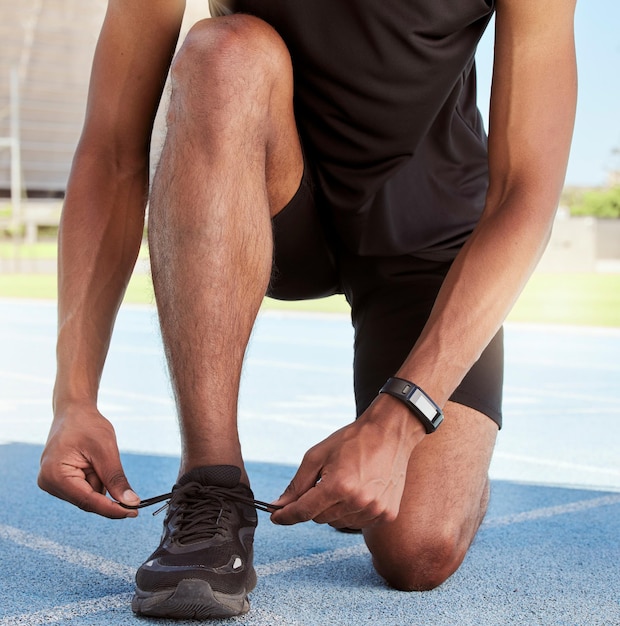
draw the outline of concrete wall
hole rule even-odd
[[[620,271],[620,219],[605,219],[599,220],[588,217],[567,217],[564,212],[560,211],[555,221],[552,236],[546,251],[538,267],[538,271],[547,272],[592,272],[602,270]]]
[[[620,260],[620,219],[601,219],[596,221],[596,241],[597,257],[600,259],[613,259]]]

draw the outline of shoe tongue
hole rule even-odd
[[[239,467],[230,465],[215,465],[213,466],[206,466],[198,467],[180,477],[178,481],[178,485],[184,485],[190,482],[197,482],[203,485],[209,485],[227,488],[235,488],[239,483],[241,475],[241,471]]]

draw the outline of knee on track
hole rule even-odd
[[[459,539],[459,533],[452,532],[448,529],[437,529],[423,536],[416,537],[407,545],[383,545],[373,548],[373,564],[376,570],[386,581],[393,588],[404,591],[425,591],[433,589],[439,586],[449,578],[458,568],[462,562],[469,546]]]

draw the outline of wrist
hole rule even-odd
[[[55,388],[53,395],[52,402],[54,416],[57,416],[70,413],[74,411],[84,414],[88,412],[97,411],[97,399],[89,394],[81,394],[69,393]]]
[[[425,429],[421,422],[413,418],[411,412],[402,402],[387,394],[379,394],[368,408],[357,421],[364,423],[371,423],[388,432],[412,450],[426,435]]]
[[[71,407],[79,407],[86,410],[97,407],[99,384],[99,377],[96,371],[92,371],[83,363],[88,363],[87,358],[67,360],[59,357],[52,399],[54,413],[63,411]]]
[[[400,402],[410,411],[411,415],[421,423],[425,430],[426,434],[434,433],[444,419],[443,411],[441,409],[424,390],[412,382],[402,378],[397,377],[393,377],[388,379],[381,389],[379,393],[390,395]]]

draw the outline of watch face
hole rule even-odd
[[[437,414],[437,410],[434,406],[419,389],[417,389],[412,395],[410,399],[413,404],[422,412],[424,416],[431,420],[435,418]]]

